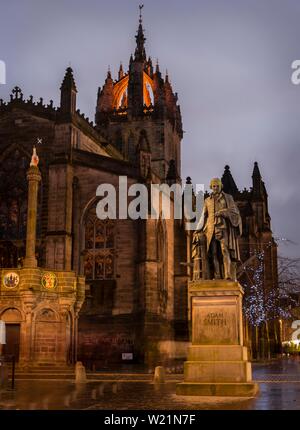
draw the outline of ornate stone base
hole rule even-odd
[[[3,354],[8,355],[14,355],[18,368],[22,369],[39,367],[66,367],[68,363],[76,361],[76,337],[78,313],[84,300],[85,288],[84,278],[76,276],[75,272],[67,271],[51,271],[40,268],[12,268],[10,269],[0,269],[0,319],[6,323],[7,342]]]
[[[188,351],[188,360],[184,365],[184,382],[177,385],[176,393],[180,395],[215,396],[229,396],[252,397],[258,393],[258,385],[252,382],[251,364],[248,360],[247,353],[247,348],[243,346],[242,305],[243,290],[238,282],[218,280],[202,281],[190,282],[188,291],[191,326],[191,333],[192,343]]]

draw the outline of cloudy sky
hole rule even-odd
[[[147,54],[159,59],[161,70],[168,69],[173,88],[178,93],[181,106],[185,133],[182,148],[182,174],[191,176],[194,182],[207,184],[212,176],[221,175],[225,164],[229,165],[239,188],[250,187],[253,164],[257,160],[267,188],[274,235],[292,240],[295,244],[281,245],[281,252],[287,255],[300,256],[300,232],[298,215],[300,208],[300,170],[298,165],[300,157],[300,87],[291,83],[291,63],[300,57],[300,0],[142,0],[145,6],[143,10]],[[51,98],[58,105],[60,84],[66,67],[70,64],[74,70],[78,91],[78,107],[93,120],[98,86],[102,86],[109,64],[115,78],[121,60],[125,68],[135,45],[134,37],[138,22],[138,0],[9,0],[0,0],[0,59],[7,63],[7,85],[0,85],[0,97],[7,99],[14,85],[20,85],[25,96],[43,97],[47,103]]]

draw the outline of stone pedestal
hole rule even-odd
[[[6,354],[14,354],[18,363],[18,367],[34,367],[39,365],[65,366],[76,361],[77,325],[78,315],[85,298],[85,278],[76,276],[75,272],[61,271],[51,271],[39,268],[14,268],[12,269],[0,269],[0,319],[6,323],[6,332],[11,332],[10,341],[7,335]],[[6,283],[12,276],[16,283]]]
[[[238,396],[253,397],[258,393],[258,385],[252,382],[251,364],[248,360],[247,353],[247,348],[243,346],[243,333],[242,304],[243,290],[238,282],[222,280],[204,280],[189,283],[188,292],[191,344],[188,351],[188,359],[184,365],[184,382],[177,385],[176,394],[181,395],[214,396]]]

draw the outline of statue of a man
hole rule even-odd
[[[225,279],[236,280],[236,275],[235,270],[236,262],[240,260],[238,240],[238,236],[242,234],[242,226],[240,214],[232,196],[222,191],[222,181],[218,178],[213,178],[210,183],[210,187],[212,191],[209,197],[205,199],[202,214],[196,230],[194,233],[193,244],[197,245],[198,240],[201,236],[202,231],[206,238],[206,257],[210,259],[213,270],[213,279]]]

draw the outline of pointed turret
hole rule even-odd
[[[253,186],[252,184],[253,196],[255,198],[262,198],[263,196],[263,183],[259,168],[257,162],[255,162],[252,176],[252,180]]]
[[[254,162],[254,166],[253,171],[252,178],[255,177],[261,179],[261,176],[260,171],[258,166],[258,162]]]
[[[255,162],[252,177],[253,186],[252,187],[252,205],[253,211],[256,217],[256,221],[258,226],[259,231],[270,230],[270,216],[268,212],[268,197],[264,182],[263,182],[257,162]]]
[[[165,98],[164,81],[161,75],[161,74],[158,61],[157,59],[155,71],[153,78],[153,91],[155,110],[157,116],[159,117],[163,117],[165,109]]]
[[[170,112],[175,111],[176,106],[176,102],[175,98],[170,81],[169,80],[168,72],[167,72],[165,77],[164,86],[165,92],[166,102],[168,109]]]
[[[124,73],[122,63],[120,63],[120,66],[118,74],[118,79],[120,80],[124,77]]]
[[[166,70],[165,81],[165,83],[169,83],[169,79],[168,70]]]
[[[235,196],[238,192],[238,189],[230,171],[230,168],[227,164],[225,167],[224,173],[222,177],[222,181],[223,187],[224,192],[233,195],[231,196]]]
[[[110,68],[108,68],[107,75],[104,86],[103,87],[101,91],[99,87],[98,93],[97,108],[98,113],[99,112],[108,112],[112,110],[113,108],[113,80],[111,76],[111,73]]]
[[[76,111],[76,96],[77,90],[75,82],[73,75],[73,71],[71,67],[67,67],[65,75],[62,84],[60,88],[61,92],[61,100],[60,102],[61,112],[74,114]]]
[[[159,63],[158,58],[156,62],[156,66],[155,73],[160,76],[161,76],[159,65]]]
[[[112,79],[111,74],[110,66],[108,66],[107,76],[106,81],[109,80],[111,80]]]
[[[153,78],[153,69],[152,60],[150,56],[149,56],[146,67],[146,71],[148,75],[152,78]]]

